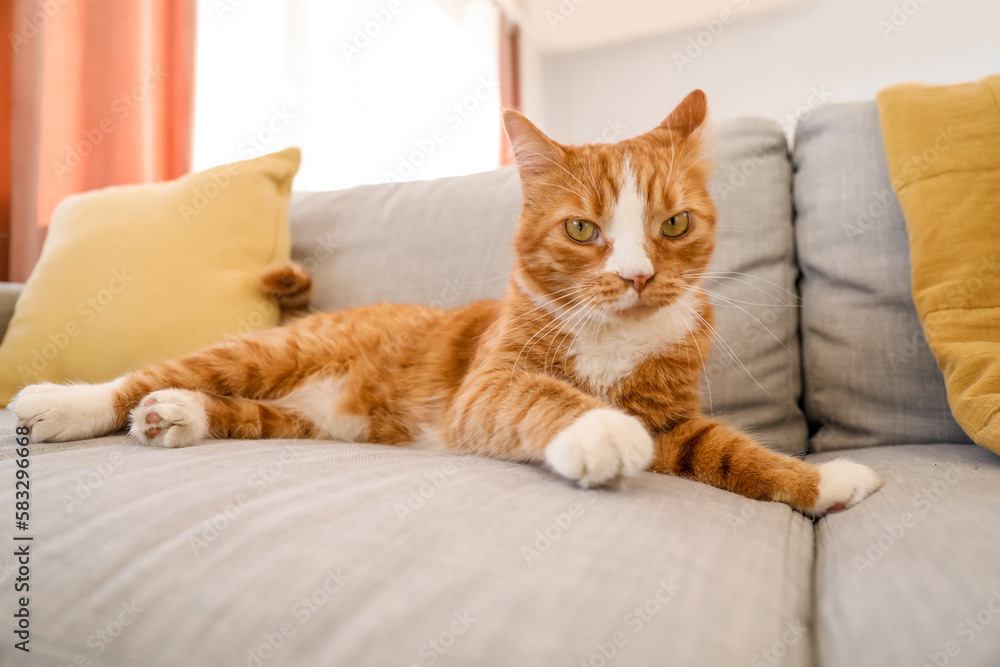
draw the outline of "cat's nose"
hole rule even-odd
[[[624,280],[630,283],[637,293],[641,294],[649,280],[653,277],[653,274],[636,274],[634,275],[620,275]]]

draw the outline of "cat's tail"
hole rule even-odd
[[[291,262],[273,265],[265,269],[260,279],[261,288],[263,292],[276,302],[281,310],[281,325],[308,314],[312,291],[312,281],[310,276],[299,263]]]

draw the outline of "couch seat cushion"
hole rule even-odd
[[[912,445],[853,450],[844,454],[875,469],[882,477],[886,486],[851,510],[822,519],[817,526],[818,555],[816,568],[817,632],[820,663],[826,667],[884,667],[888,665],[951,665],[996,667],[1000,660],[1000,455],[967,445]],[[815,462],[837,458],[831,453],[813,456]]]
[[[494,460],[380,446],[296,441],[221,441],[181,450],[146,449],[121,436],[69,443],[32,445],[32,652],[15,664],[70,664],[80,656],[104,666],[353,665],[599,665],[613,651],[615,665],[687,664],[746,665],[775,649],[794,665],[809,664],[813,524],[783,505],[753,502],[694,482],[647,473],[613,490],[587,492],[571,487],[539,468]],[[13,436],[4,435],[0,477],[13,479]],[[12,595],[0,596],[0,613],[11,619]],[[14,655],[10,639],[0,644],[0,664]],[[6,484],[5,506],[12,506],[12,484]]]

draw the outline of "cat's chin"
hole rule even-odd
[[[661,306],[656,305],[645,302],[637,302],[634,304],[620,309],[614,312],[618,317],[629,320],[634,320],[643,319],[653,314],[659,310]]]

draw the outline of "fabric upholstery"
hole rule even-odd
[[[224,441],[175,451],[144,447],[122,436],[70,443],[33,445],[32,642],[30,655],[15,654],[10,639],[0,643],[0,664],[69,665],[80,655],[105,667],[259,665],[339,665],[456,665],[570,666],[614,650],[612,664],[630,666],[665,664],[747,665],[775,646],[795,665],[810,665],[812,523],[782,504],[753,502],[695,482],[647,473],[613,490],[582,492],[536,467],[482,458],[377,446],[295,441]],[[8,428],[0,444],[0,478],[13,479],[14,448]],[[0,596],[0,613],[10,620],[14,596]],[[94,633],[109,628],[118,636],[106,645]],[[12,503],[12,484],[3,486],[4,505]],[[9,578],[12,556],[0,557]]]
[[[901,85],[882,91],[877,98],[893,186],[902,205],[909,233],[915,303],[931,347],[944,374],[953,413],[968,435],[978,444],[1000,454],[1000,217],[1000,75],[975,83],[947,86]]]
[[[134,368],[197,350],[231,335],[276,325],[278,309],[259,288],[260,276],[269,264],[288,261],[290,250],[287,213],[292,180],[299,166],[299,150],[290,150],[207,170],[165,183],[108,188],[66,198],[55,211],[39,263],[26,283],[0,348],[0,403],[5,404],[21,386],[44,381],[108,381]]]
[[[824,518],[817,524],[816,615],[819,661],[825,667],[883,667],[887,665],[961,665],[965,667],[996,667],[1000,653],[1000,574],[997,551],[1000,528],[1000,457],[990,451],[962,445],[917,445],[862,449],[849,452],[849,457],[873,468],[886,484],[880,491],[850,510]],[[816,462],[836,459],[835,452],[814,456]]]
[[[520,213],[521,197],[518,177],[512,168],[467,176],[396,184],[361,186],[341,191],[293,194],[290,213],[294,256],[314,278],[313,307],[327,311],[381,302],[432,304],[446,309],[484,298],[498,298],[504,294],[513,261],[511,243]]]
[[[798,278],[791,192],[791,166],[784,134],[772,121],[746,119],[727,123],[716,132],[716,172],[710,188],[718,213],[716,250],[702,286],[713,294],[717,335],[702,384],[703,409],[752,434],[771,448],[787,452],[804,451],[807,434],[806,420],[799,406],[801,398],[801,364],[798,332],[800,307],[796,283]]]
[[[889,179],[875,102],[829,105],[815,110],[798,126],[794,150],[794,188],[798,257],[802,275],[800,284],[805,412],[816,432],[810,445],[817,451],[876,445],[970,441],[952,417],[947,401],[943,378],[930,351],[911,297],[906,227]]]
[[[513,168],[468,176],[402,184],[364,186],[336,192],[294,194],[291,209],[293,256],[314,276],[314,307],[332,311],[375,302],[423,303],[450,309],[477,299],[503,297],[513,260],[511,244],[521,207],[520,183]],[[722,340],[709,358],[703,390],[705,413],[711,413],[753,433],[770,446],[787,452],[805,450],[806,423],[798,405],[801,393],[797,329],[798,322],[790,182],[791,172],[784,136],[772,122],[745,119],[724,125],[717,131],[716,176],[711,186],[719,217],[718,247],[704,287],[715,295],[716,327]]]

